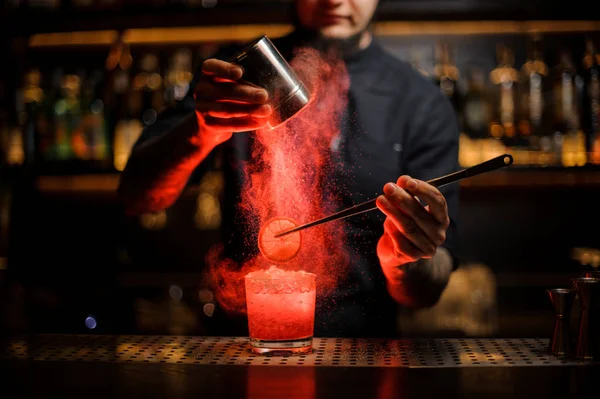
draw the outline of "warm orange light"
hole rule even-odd
[[[32,35],[29,41],[29,47],[35,47],[67,46],[74,45],[109,45],[116,41],[118,37],[118,32],[113,30],[107,30],[105,31],[90,31],[68,32],[45,33]]]
[[[529,32],[538,32],[542,33],[559,32],[583,32],[600,30],[600,22],[596,21],[386,21],[375,24],[374,31],[377,36],[408,36],[441,35],[504,34],[521,34]]]
[[[459,35],[488,34],[522,34],[530,32],[550,33],[563,32],[587,32],[600,31],[600,21],[384,21],[374,24],[374,33],[379,36]],[[130,44],[191,43],[212,42],[245,41],[263,34],[273,37],[283,36],[292,30],[292,26],[288,24],[251,24],[247,25],[163,28],[132,29],[126,30],[123,35],[123,41]],[[30,47],[67,46],[72,45],[111,45],[118,37],[118,31],[109,30],[105,31],[46,33],[33,35],[29,42]]]
[[[262,34],[265,34],[270,37],[277,37],[282,36],[290,32],[292,27],[286,24],[258,24],[254,25],[213,26],[205,27],[154,28],[148,29],[131,29],[124,32],[123,41],[130,44],[169,43],[188,43],[211,42],[245,41],[256,37]]]
[[[108,192],[115,192],[118,185],[118,175],[107,174],[105,175],[84,175],[62,176],[43,176],[38,179],[36,183],[38,190],[46,192],[64,192],[68,191],[91,192],[105,191]]]

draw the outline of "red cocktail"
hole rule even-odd
[[[245,276],[246,298],[249,332],[252,350],[257,353],[285,352],[306,353],[312,351],[316,295],[316,275],[302,271],[285,271],[274,266],[266,270],[261,270],[249,273]]]

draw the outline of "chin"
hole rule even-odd
[[[330,39],[346,39],[351,37],[359,33],[344,26],[331,26],[320,29],[320,34],[323,38]]]

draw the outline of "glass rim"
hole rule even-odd
[[[268,278],[262,277],[247,276],[249,275],[247,274],[243,277],[246,281],[250,280],[251,281],[298,281],[296,280],[307,278],[312,280],[316,280],[317,275],[315,273],[305,272],[303,273],[306,273],[299,278],[281,277]]]

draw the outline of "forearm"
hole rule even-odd
[[[448,282],[451,273],[453,269],[453,260],[448,250],[443,247],[438,247],[436,253],[432,258],[419,260],[419,261],[392,268],[387,268],[386,276],[387,282],[387,288],[390,295],[396,302],[404,306],[416,308],[431,307],[438,301]]]
[[[167,208],[173,204],[181,193],[195,168],[203,161],[215,147],[210,145],[203,145],[194,141],[198,130],[197,115],[193,112],[175,127],[156,138],[149,140],[133,150],[125,169],[121,176],[118,192],[125,206],[127,214],[136,215],[146,212],[156,212]]]

